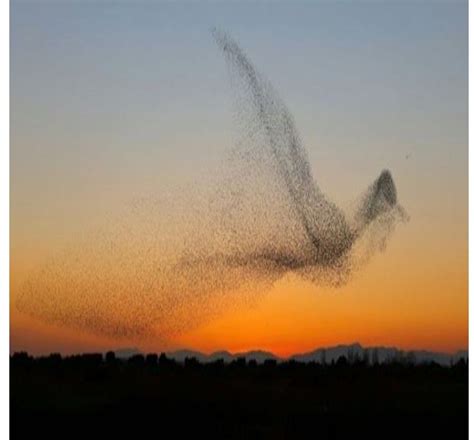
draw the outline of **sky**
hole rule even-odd
[[[35,353],[90,351],[132,346],[151,351],[189,347],[206,351],[221,349],[236,351],[259,348],[286,355],[323,346],[357,341],[365,345],[395,345],[405,349],[452,351],[467,348],[468,332],[467,254],[468,50],[467,1],[388,1],[253,3],[194,2],[185,4],[149,2],[30,2],[14,0],[11,4],[11,244],[11,351],[24,350]],[[195,181],[215,168],[233,143],[232,97],[226,67],[209,31],[214,26],[225,30],[237,40],[261,72],[267,76],[291,110],[319,186],[341,206],[353,200],[385,168],[390,169],[397,185],[399,199],[411,220],[398,226],[383,253],[378,254],[346,285],[337,289],[315,287],[292,275],[284,278],[250,307],[233,308],[167,341],[118,340],[44,322],[16,310],[15,299],[31,272],[136,198],[159,194],[171,186]]]

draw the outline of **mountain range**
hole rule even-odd
[[[247,361],[254,360],[258,363],[263,363],[267,358],[279,362],[292,360],[305,363],[307,362],[330,363],[337,360],[344,355],[350,362],[357,359],[364,359],[370,363],[377,362],[381,363],[395,359],[408,358],[415,363],[435,362],[441,365],[448,365],[461,359],[468,360],[468,351],[462,350],[452,353],[437,352],[422,350],[405,351],[395,347],[376,346],[364,347],[359,343],[350,344],[319,348],[311,351],[286,357],[280,357],[268,351],[256,350],[234,353],[227,351],[216,351],[208,354],[193,350],[183,349],[170,352],[166,352],[166,356],[179,362],[184,362],[186,358],[194,358],[203,363],[212,362],[221,359],[226,363],[244,357]],[[133,348],[117,349],[115,353],[118,358],[127,358],[137,354],[143,354],[137,349]]]

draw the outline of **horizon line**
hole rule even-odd
[[[301,351],[294,352],[287,355],[280,355],[276,354],[270,349],[263,348],[259,347],[246,349],[231,350],[223,348],[212,350],[202,350],[189,347],[185,347],[166,350],[143,350],[138,347],[128,346],[98,350],[88,350],[84,351],[80,350],[66,354],[60,350],[47,351],[41,352],[31,356],[38,357],[59,354],[62,356],[69,356],[85,354],[100,353],[105,354],[108,352],[131,352],[131,355],[140,354],[144,355],[151,354],[175,354],[181,352],[192,352],[206,356],[211,356],[220,353],[225,353],[233,356],[244,355],[259,352],[272,355],[272,356],[281,360],[291,359],[292,357],[311,354],[320,350],[325,350],[339,348],[348,348],[358,346],[363,350],[386,349],[396,350],[403,353],[411,353],[422,352],[449,356],[450,355],[455,355],[461,352],[469,353],[469,347],[456,349],[451,351],[440,351],[432,349],[420,348],[405,349],[395,345],[364,345],[358,342],[353,342],[349,343],[339,343],[332,345],[320,346]],[[10,356],[16,353],[24,352],[30,354],[29,350],[17,349],[15,350],[10,350]]]

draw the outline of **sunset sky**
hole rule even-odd
[[[142,2],[31,2],[14,0],[11,4],[11,351],[26,350],[32,353],[92,351],[134,346],[149,352],[187,347],[207,351],[222,349],[237,351],[258,348],[284,355],[329,345],[359,341],[362,345],[395,345],[405,349],[430,349],[448,352],[468,348],[467,248],[468,54],[467,1],[342,2],[227,4],[206,2],[182,4]],[[259,70],[269,78],[291,111],[308,154],[315,179],[324,192],[342,206],[352,202],[384,168],[390,169],[397,185],[399,201],[410,216],[410,222],[398,225],[383,253],[378,253],[343,288],[313,286],[290,274],[248,307],[233,308],[169,340],[118,340],[44,322],[16,311],[15,298],[30,274],[55,255],[141,197],[159,195],[167,188],[199,180],[201,175],[212,172],[234,141],[232,99],[226,67],[209,31],[214,25],[226,30],[240,43]]]

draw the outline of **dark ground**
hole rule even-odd
[[[468,368],[464,360],[449,368],[433,364],[417,366],[402,362],[371,366],[361,361],[349,365],[344,358],[331,365],[288,363],[277,364],[270,362],[260,365],[239,360],[227,365],[219,362],[203,365],[188,359],[184,366],[164,358],[136,356],[125,362],[109,357],[103,360],[101,355],[87,355],[65,358],[56,355],[34,359],[22,353],[11,356],[11,439],[62,439],[214,438],[230,439],[251,438],[289,439],[300,438],[331,439],[342,438],[453,439],[468,438]]]

